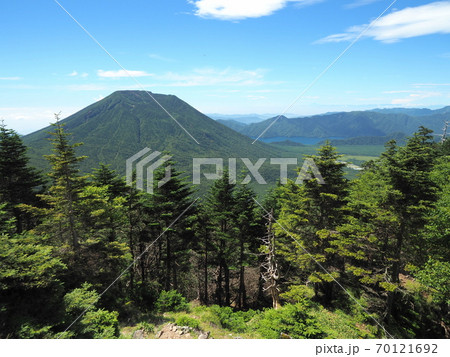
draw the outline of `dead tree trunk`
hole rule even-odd
[[[279,290],[278,285],[279,275],[275,251],[275,235],[273,232],[273,210],[264,217],[267,221],[266,227],[267,227],[266,235],[259,239],[263,242],[265,258],[261,265],[262,269],[262,278],[265,284],[264,291],[268,291],[272,298],[273,309],[277,309],[281,306],[279,300]]]

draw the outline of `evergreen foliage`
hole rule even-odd
[[[27,149],[18,134],[11,129],[7,129],[3,122],[0,126],[0,202],[6,203],[5,207],[11,217],[15,218],[15,225],[18,232],[31,228],[33,223],[30,216],[20,209],[20,204],[30,204],[35,205],[40,204],[36,194],[43,183],[43,179],[37,171],[28,164],[29,160],[27,154]]]
[[[311,156],[326,184],[308,178],[302,183],[291,182],[272,188],[263,202],[264,211],[256,204],[253,191],[246,185],[230,182],[228,171],[224,171],[201,200],[194,200],[195,192],[177,168],[177,163],[169,161],[155,173],[156,183],[164,177],[168,164],[172,167],[170,180],[162,186],[155,184],[152,195],[129,187],[109,166],[100,164],[89,176],[81,174],[80,165],[85,159],[77,154],[80,144],[72,144],[64,127],[57,119],[52,136],[53,153],[46,156],[52,166],[49,185],[40,192],[36,187],[42,184],[35,170],[29,167],[19,136],[2,126],[0,130],[0,275],[0,338],[116,338],[120,336],[119,324],[132,322],[149,333],[160,320],[172,316],[175,323],[200,329],[208,326],[254,337],[275,338],[370,338],[387,336],[425,338],[450,336],[449,303],[450,256],[449,231],[450,213],[449,160],[446,141],[436,145],[429,130],[422,127],[402,147],[391,141],[382,156],[366,166],[357,179],[350,181],[345,178],[340,156],[329,142]],[[276,263],[277,299],[276,309],[270,308],[272,300],[261,276],[267,251],[259,238],[267,234],[267,220],[270,216],[271,258]],[[190,317],[189,310],[198,315]]]

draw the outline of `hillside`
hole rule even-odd
[[[260,122],[273,116],[274,115],[270,115],[248,114],[221,114],[213,113],[211,114],[207,114],[209,117],[215,120],[220,121],[235,121],[244,124],[248,124],[253,123]]]
[[[326,137],[343,137],[380,136],[387,136],[396,133],[402,133],[406,135],[410,135],[416,131],[421,125],[431,129],[438,133],[442,130],[443,122],[450,119],[450,113],[444,108],[440,110],[434,111],[432,115],[414,116],[401,113],[366,111],[345,112],[311,116],[312,117],[292,118],[280,117],[272,127],[262,136],[266,138],[273,137],[313,137],[317,138]],[[253,138],[259,136],[276,118],[271,118],[259,123],[255,123],[236,129],[241,133]]]
[[[278,156],[278,150],[263,143],[252,144],[252,140],[224,126],[201,113],[185,102],[173,95],[152,94],[196,139],[200,145],[193,140],[143,91],[118,91],[63,120],[66,130],[71,133],[73,142],[81,142],[85,144],[78,148],[77,154],[89,156],[82,164],[81,169],[86,172],[97,166],[100,162],[108,164],[120,174],[125,174],[125,160],[147,146],[152,150],[169,151],[183,170],[190,170],[193,157],[220,157],[226,159],[230,157],[246,157],[253,158]],[[48,167],[46,161],[42,156],[50,153],[49,132],[53,128],[48,127],[23,137],[23,141],[28,147],[32,165],[41,168]]]
[[[230,119],[231,120],[218,119],[217,122],[230,128],[236,131],[238,131],[247,126],[249,124],[242,123],[238,121]]]
[[[384,144],[391,140],[395,140],[399,144],[404,145],[406,138],[405,134],[401,133],[394,133],[387,136],[373,136],[357,137],[345,139],[337,139],[329,140],[332,145],[342,147],[340,146],[355,145],[380,145],[384,146]],[[319,143],[321,145],[325,144],[326,140]]]
[[[427,116],[437,114],[443,114],[450,113],[450,105],[440,109],[434,110],[433,110],[426,108],[377,108],[372,110],[372,111],[386,114],[405,114],[411,116]]]

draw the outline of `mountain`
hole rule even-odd
[[[100,163],[111,164],[111,168],[121,174],[125,173],[125,160],[146,147],[159,151],[169,151],[182,169],[191,172],[192,157],[217,157],[227,159],[231,157],[241,158],[279,157],[278,150],[264,143],[252,144],[252,140],[230,129],[201,113],[185,102],[173,95],[152,94],[157,101],[192,134],[200,144],[198,144],[153,101],[145,91],[118,91],[70,116],[62,121],[65,125],[66,130],[72,134],[71,141],[85,143],[77,149],[77,154],[89,156],[81,165],[82,171],[89,172]],[[29,148],[29,154],[32,165],[47,169],[48,165],[42,156],[51,152],[48,133],[52,128],[48,127],[23,137],[23,141]]]
[[[368,136],[388,136],[395,133],[402,133],[406,135],[411,135],[422,125],[433,130],[438,133],[441,133],[444,121],[450,118],[450,106],[436,111],[431,115],[413,116],[402,113],[382,113],[374,111],[366,111],[344,112],[289,119],[285,117],[280,117],[263,136],[263,138],[276,137],[313,137],[317,138],[336,137],[341,137],[346,138]],[[254,123],[238,129],[239,132],[253,138],[259,136],[277,117],[258,123]]]
[[[450,106],[445,106],[447,107],[444,107],[440,109],[434,110],[434,114],[450,114]],[[448,115],[447,118],[448,120]]]
[[[430,109],[426,108],[377,108],[372,110],[370,111],[372,111],[384,114],[405,114],[411,116],[422,116],[433,115],[434,111]]]
[[[266,119],[271,117],[271,115],[248,114],[219,114],[215,113],[213,114],[207,114],[209,117],[215,120],[220,121],[233,121],[245,124],[260,122]]]
[[[370,111],[372,111],[387,114],[405,114],[411,116],[428,116],[438,114],[446,114],[450,113],[450,106],[446,106],[446,107],[440,109],[434,110],[426,108],[377,108]]]
[[[247,126],[247,124],[235,120],[231,120],[217,119],[216,121],[234,130],[239,132],[242,128]]]
[[[297,146],[299,147],[303,147],[306,145],[298,142],[296,142],[289,140],[284,140],[282,141],[276,141],[270,142],[270,145],[287,146],[293,147]]]

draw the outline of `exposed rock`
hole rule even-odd
[[[210,334],[209,330],[208,332],[204,333],[206,332],[200,332],[199,337],[198,335],[198,339],[208,339]]]
[[[156,337],[162,339],[192,339],[193,337],[190,332],[194,330],[193,329],[187,326],[178,326],[173,323],[168,323],[170,324],[165,325],[158,333]]]
[[[145,335],[145,334],[144,330],[140,329],[142,330],[138,330],[134,331],[132,338],[135,339],[143,339]]]

